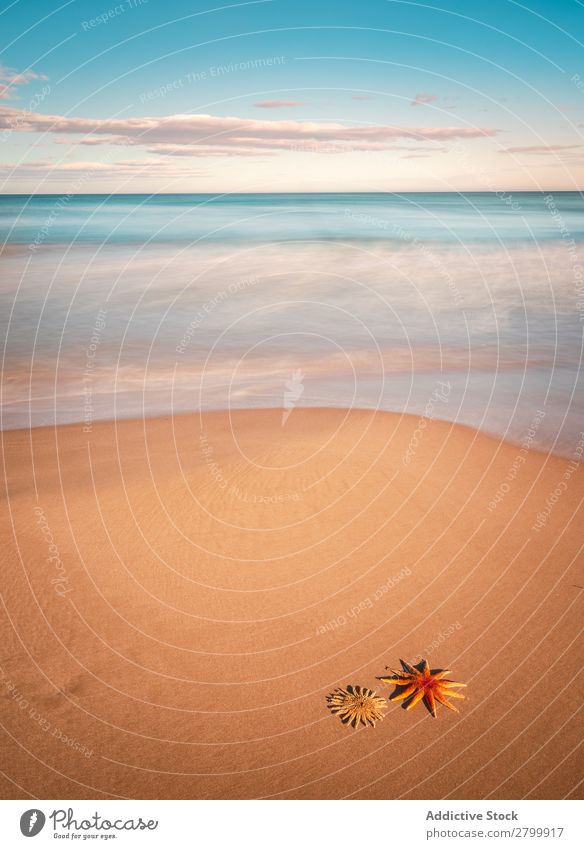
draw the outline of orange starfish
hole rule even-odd
[[[378,680],[395,685],[396,689],[389,697],[390,701],[406,700],[403,706],[408,711],[423,699],[425,705],[434,718],[436,718],[436,701],[454,711],[459,712],[445,697],[464,699],[464,695],[455,691],[453,688],[466,687],[467,685],[449,680],[444,677],[450,673],[450,670],[438,669],[430,669],[428,662],[424,659],[418,665],[412,665],[400,659],[403,671],[398,673],[392,670],[392,675],[379,677]]]

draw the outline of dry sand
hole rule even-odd
[[[577,512],[584,490],[584,475],[567,460],[528,451],[447,422],[427,421],[416,447],[410,443],[419,420],[393,414],[335,410],[294,410],[284,427],[279,409],[96,424],[88,434],[78,425],[5,432],[2,436],[4,461],[0,699],[2,730],[1,796],[55,798],[574,798],[581,793],[582,698],[578,638],[582,628],[581,520]],[[324,697],[336,686],[355,683],[391,692],[375,679],[402,657],[411,661],[422,655],[469,685],[459,716],[442,708],[436,721],[419,705],[409,714],[393,703],[379,726],[353,732],[328,713]],[[549,517],[536,529],[537,515],[563,480]]]

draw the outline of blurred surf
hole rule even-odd
[[[541,409],[533,444],[571,456],[579,441],[583,418],[581,362],[584,309],[584,275],[580,262],[584,223],[584,205],[578,193],[500,195],[491,194],[339,195],[134,196],[0,197],[0,233],[5,241],[0,296],[2,334],[5,344],[1,413],[3,429],[78,420],[90,428],[92,420],[194,410],[258,406],[376,407],[465,423],[520,442]]]

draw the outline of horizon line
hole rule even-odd
[[[242,192],[238,191],[230,192],[221,191],[195,192],[154,192],[150,191],[134,192],[27,192],[6,192],[0,191],[0,197],[49,197],[65,194],[72,197],[87,197],[150,196],[154,197],[165,196],[214,196],[219,197],[261,195],[271,196],[282,195],[354,195],[358,194],[377,195],[402,195],[423,194],[446,195],[475,194],[495,195],[502,194],[513,195],[536,194],[543,195],[548,193],[561,194],[584,194],[584,188],[570,189],[560,189],[546,188],[541,190],[529,189],[509,189],[487,190],[472,189],[450,190],[416,190],[388,191],[368,190],[332,191],[288,191],[270,192],[260,191],[256,192],[250,191]]]

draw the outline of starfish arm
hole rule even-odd
[[[423,659],[420,664],[422,667],[422,671],[424,675],[429,675],[430,673],[430,668],[427,660]]]
[[[451,698],[465,699],[465,695],[461,693],[459,693],[455,691],[445,690],[441,690],[442,694]]]
[[[393,684],[397,686],[404,686],[409,683],[409,679],[403,678],[399,676],[384,676],[382,677],[378,677],[378,681],[379,680],[385,683]]]
[[[437,679],[442,679],[447,675],[451,673],[451,670],[431,670],[431,674]]]
[[[447,680],[445,680],[440,682],[441,687],[449,688],[454,687],[467,687],[467,684],[463,683],[455,682]]]
[[[396,701],[408,698],[410,696],[417,690],[417,685],[413,684],[405,688],[401,693],[393,694],[389,696],[390,701]]]
[[[453,706],[444,696],[439,693],[435,693],[435,699],[449,709],[455,712],[459,712],[456,707]]]
[[[424,697],[424,701],[430,712],[435,719],[437,715],[436,712],[436,707],[435,700],[433,692],[429,690]]]
[[[412,696],[408,704],[404,705],[406,711],[411,710],[424,696],[424,691],[425,690],[421,689]]]
[[[414,676],[418,674],[418,670],[417,670],[411,665],[402,659],[400,659],[400,662],[404,671]]]

